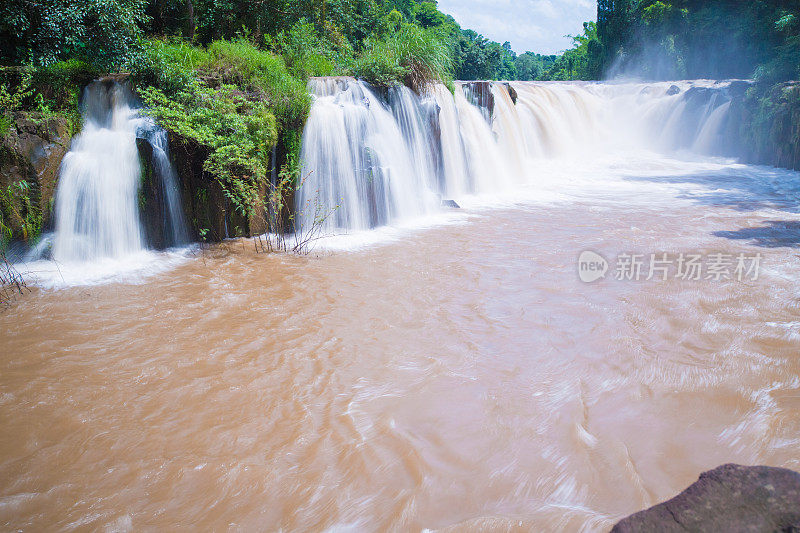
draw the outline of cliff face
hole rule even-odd
[[[800,83],[792,82],[773,87],[758,103],[753,111],[752,126],[748,131],[752,137],[745,139],[750,141],[751,153],[754,160],[775,166],[800,170]]]
[[[745,93],[735,96],[732,102],[726,135],[730,149],[730,156],[740,157],[743,162],[800,170],[800,82],[789,82],[766,88],[753,87]]]
[[[0,222],[4,227],[5,238],[24,240],[35,237],[42,228],[48,227],[51,223],[52,209],[60,163],[68,150],[74,126],[68,118],[59,116],[47,117],[39,113],[12,112],[7,115],[10,125],[0,138]]]

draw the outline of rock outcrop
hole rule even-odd
[[[470,81],[463,83],[463,87],[466,89],[465,93],[469,101],[478,107],[486,111],[487,121],[492,116],[495,104],[492,92],[492,82],[486,81]]]
[[[611,531],[617,533],[650,532],[710,532],[714,531],[769,532],[800,533],[800,474],[791,470],[762,466],[749,467],[732,464],[727,464],[702,474],[698,480],[675,498],[633,515],[619,522]]]
[[[45,116],[39,113],[12,112],[7,115],[10,125],[0,138],[0,185],[6,193],[3,197],[5,205],[0,205],[5,223],[10,226],[15,239],[26,239],[31,218],[35,218],[45,227],[49,224],[52,211],[52,203],[61,162],[68,150],[74,127],[66,117],[58,116]]]

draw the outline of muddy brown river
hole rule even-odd
[[[428,226],[401,230],[371,243],[321,246],[309,255],[257,254],[246,239],[192,252],[175,266],[135,279],[35,288],[0,316],[0,529],[9,530],[407,530],[608,530],[619,518],[676,495],[706,470],[727,462],[800,468],[800,322],[798,174],[731,164],[665,165],[613,168],[599,185],[541,186],[529,197],[469,205]],[[682,279],[674,269],[648,280],[650,254],[702,255],[705,269],[700,279]],[[606,278],[587,284],[578,277],[578,256],[589,249],[609,260]],[[626,253],[645,256],[641,279],[615,279]],[[728,278],[706,279],[714,253],[732,257]],[[736,276],[736,259],[760,256],[759,275]]]

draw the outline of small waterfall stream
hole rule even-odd
[[[379,92],[364,82],[350,78],[322,78],[310,80],[309,88],[315,99],[303,136],[302,154],[304,183],[296,196],[300,231],[324,219],[325,231],[362,230],[438,211],[441,198],[459,198],[465,195],[491,193],[537,183],[534,161],[564,157],[582,159],[628,150],[644,150],[660,154],[687,152],[697,155],[719,155],[731,98],[728,90],[732,82],[618,83],[562,82],[456,82],[455,95],[439,84],[421,97],[402,86]]]
[[[82,131],[74,139],[70,150],[62,162],[55,203],[56,222],[51,255],[58,261],[86,261],[101,258],[119,258],[147,249],[147,244],[140,215],[139,196],[142,174],[137,138],[146,140],[152,147],[152,163],[163,194],[164,242],[168,247],[188,242],[188,233],[183,218],[177,181],[167,154],[166,134],[148,117],[141,115],[132,95],[126,86],[115,82],[95,81],[86,88],[83,96],[84,122]]]

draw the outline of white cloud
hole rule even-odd
[[[472,29],[492,40],[499,42],[510,41],[513,49],[518,53],[529,51],[547,54],[557,53],[571,47],[571,40],[563,36],[579,34],[583,31],[582,22],[596,19],[596,3],[592,0],[439,0],[438,5],[440,10],[453,16],[462,27]]]

